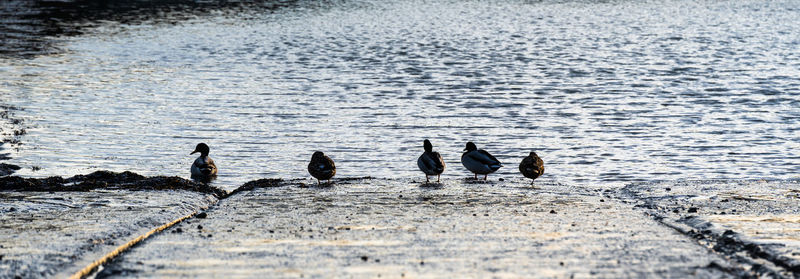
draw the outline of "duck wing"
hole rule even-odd
[[[491,166],[493,165],[502,166],[501,162],[498,160],[492,155],[486,151],[481,149],[477,150],[473,151],[475,152],[468,152],[466,155],[475,160],[483,164],[485,164]]]
[[[211,174],[215,174],[217,170],[217,168],[214,161],[209,157],[207,157],[206,164],[206,168],[208,168]]]
[[[197,158],[194,162],[192,166],[192,170],[193,174],[198,175],[212,175],[216,174],[217,170],[216,166],[213,160],[209,157],[201,157],[203,156]]]
[[[526,177],[531,178],[535,178],[539,176],[540,174],[536,165],[535,164],[534,158],[530,157],[525,157],[520,164],[519,167],[520,172]]]
[[[425,152],[419,157],[418,162],[418,166],[424,173],[429,174],[441,174],[444,170],[445,164],[441,156],[438,152]]]
[[[534,179],[542,175],[544,172],[543,160],[539,157],[534,155],[535,156],[529,156],[524,158],[520,164],[519,169],[522,174],[527,177]]]
[[[325,156],[324,158],[320,158],[314,159],[309,163],[308,169],[309,173],[316,178],[321,179],[328,179],[335,175],[335,165],[333,161],[330,157]]]
[[[536,156],[536,165],[538,168],[539,175],[542,175],[544,172],[544,165],[543,161],[540,157]]]

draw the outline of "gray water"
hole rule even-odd
[[[298,5],[273,12],[202,16],[172,24],[159,22],[137,24],[103,23],[83,35],[57,38],[63,53],[27,59],[0,59],[0,102],[24,108],[18,113],[30,126],[11,162],[24,167],[18,174],[25,176],[73,175],[101,169],[188,177],[194,145],[206,141],[221,171],[217,183],[227,188],[260,177],[309,177],[305,168],[314,150],[322,150],[337,162],[337,177],[368,176],[394,178],[422,177],[415,164],[428,137],[447,162],[444,180],[471,176],[458,161],[465,142],[471,141],[495,155],[506,166],[490,177],[519,177],[517,164],[533,149],[546,161],[546,179],[575,184],[608,184],[667,179],[797,178],[800,164],[800,1],[393,1],[338,1]]]

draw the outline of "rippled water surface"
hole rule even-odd
[[[546,178],[569,183],[618,183],[638,180],[728,178],[792,178],[800,171],[800,2],[794,1],[590,1],[346,1],[322,4],[301,4],[276,11],[235,16],[205,16],[173,24],[161,23],[129,25],[108,22],[82,36],[60,38],[65,53],[34,58],[0,60],[0,96],[3,102],[23,108],[19,113],[31,127],[11,162],[23,166],[20,175],[41,176],[87,173],[96,169],[129,170],[144,174],[188,176],[195,143],[207,142],[220,169],[219,185],[232,186],[256,177],[308,177],[306,166],[314,149],[324,151],[337,162],[337,176],[422,177],[415,164],[425,137],[430,139],[449,165],[443,178],[451,179],[469,176],[458,160],[467,140],[495,154],[506,166],[498,172],[505,177],[518,176],[517,163],[532,149],[546,161]]]

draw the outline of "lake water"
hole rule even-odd
[[[314,150],[322,150],[337,162],[337,177],[366,176],[393,178],[422,178],[415,162],[427,137],[448,163],[443,179],[471,177],[459,161],[465,142],[471,141],[494,154],[506,166],[491,177],[520,177],[517,163],[533,149],[546,161],[546,179],[573,184],[616,184],[634,181],[689,179],[796,178],[800,168],[800,26],[800,1],[335,1],[317,4],[312,1],[268,12],[206,15],[170,23],[157,21],[129,24],[103,21],[83,35],[55,38],[62,52],[30,58],[0,58],[0,103],[17,106],[28,128],[10,162],[24,167],[17,173],[24,176],[74,175],[101,169],[188,177],[193,155],[188,155],[199,141],[208,143],[221,172],[217,184],[230,188],[252,179],[309,177],[305,168]]]

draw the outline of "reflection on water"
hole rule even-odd
[[[237,13],[243,10],[253,10],[268,11],[291,5],[296,0],[259,0],[243,2],[230,2],[222,0],[61,0],[0,0],[0,57],[33,57],[46,54],[54,54],[60,52],[55,37],[63,35],[80,35],[86,30],[111,21],[123,24],[140,24],[144,22],[167,24],[174,24],[179,21],[199,16],[217,13]]]
[[[174,24],[101,24],[88,34],[63,40],[66,53],[27,60],[0,59],[0,95],[4,101],[26,109],[21,113],[33,124],[13,162],[28,168],[39,165],[41,171],[20,171],[24,176],[68,175],[100,169],[131,170],[139,173],[188,176],[193,146],[206,141],[221,171],[217,182],[227,186],[262,177],[308,177],[305,167],[314,150],[322,150],[336,161],[338,176],[422,177],[415,164],[425,138],[429,138],[448,164],[445,179],[469,176],[458,160],[465,141],[473,141],[505,163],[499,174],[518,177],[517,163],[533,149],[546,161],[545,178],[574,183],[608,183],[655,179],[789,177],[800,170],[800,108],[800,31],[800,3],[793,1],[716,1],[648,3],[614,1],[601,3],[508,1],[501,3],[470,1],[347,1],[324,4],[304,4],[288,9],[231,16],[205,16]]]

